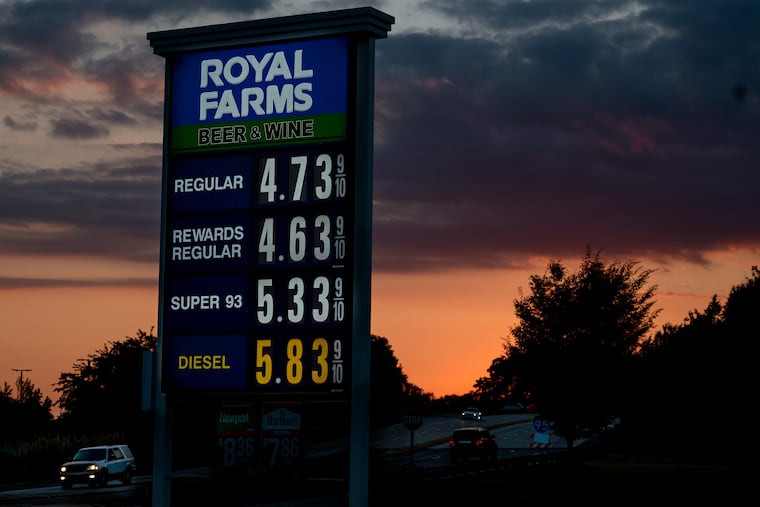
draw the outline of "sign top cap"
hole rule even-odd
[[[147,36],[154,53],[163,56],[202,49],[220,48],[267,42],[299,39],[332,35],[346,35],[353,34],[376,38],[385,38],[395,20],[393,16],[372,7],[347,9],[213,25],[155,32],[149,32]]]

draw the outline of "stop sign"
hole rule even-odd
[[[417,409],[409,409],[404,413],[402,417],[402,421],[405,427],[410,430],[413,431],[419,428],[422,424],[423,418],[421,410]]]

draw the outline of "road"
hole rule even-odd
[[[436,416],[425,419],[422,426],[413,432],[407,429],[401,424],[388,427],[372,436],[371,447],[381,452],[386,473],[392,478],[407,472],[409,468],[436,469],[449,466],[448,445],[449,438],[454,429],[465,426],[480,426],[489,428],[496,438],[498,449],[498,461],[507,460],[539,455],[566,448],[565,440],[549,434],[549,444],[539,446],[534,442],[533,414],[501,414],[483,416],[480,421],[463,420],[458,417],[448,416]]]
[[[448,439],[454,429],[464,426],[477,425],[490,428],[496,437],[499,448],[499,461],[544,452],[531,447],[533,428],[533,414],[507,414],[503,415],[486,415],[479,421],[464,421],[456,416],[433,416],[425,418],[422,425],[413,432],[400,423],[372,433],[370,444],[371,454],[382,461],[384,473],[389,477],[398,477],[408,473],[410,469],[450,469],[448,458]],[[63,491],[57,482],[21,490],[0,491],[0,505],[65,505],[136,506],[149,505],[151,477],[144,475],[135,477],[132,485],[126,486],[114,481],[104,488],[89,488],[85,486],[75,486],[71,491]],[[329,442],[306,450],[306,460],[316,460],[325,455],[347,450],[347,442]],[[211,476],[211,467],[194,470],[188,470],[177,473],[174,479],[183,481],[208,480]],[[564,440],[554,438],[551,442],[551,449],[564,449]]]
[[[497,438],[497,442],[500,448],[508,449],[517,448],[528,448],[532,440],[530,436],[533,432],[532,423],[534,416],[530,414],[499,414],[495,415],[484,415],[480,421],[463,420],[459,417],[442,415],[425,418],[420,428],[412,432],[400,423],[388,427],[371,435],[370,447],[389,450],[407,451],[412,443],[416,447],[434,446],[438,444],[448,444],[448,440],[454,429],[465,426],[480,426],[492,429]],[[551,446],[564,445],[564,440],[554,438]]]

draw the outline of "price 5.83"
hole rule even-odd
[[[299,338],[289,338],[284,343],[276,342],[269,338],[257,339],[255,343],[255,382],[260,386],[285,383],[290,386],[302,386],[305,382],[311,385],[321,385],[326,383],[343,384],[343,348],[341,340],[335,340],[330,343],[327,338],[317,337],[310,341]],[[284,344],[284,350],[279,348]]]

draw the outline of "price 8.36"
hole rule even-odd
[[[239,435],[235,436],[218,436],[218,445],[222,452],[223,465],[227,467],[232,467],[237,466],[241,463],[248,463],[254,455],[255,447],[254,437],[250,435]]]

